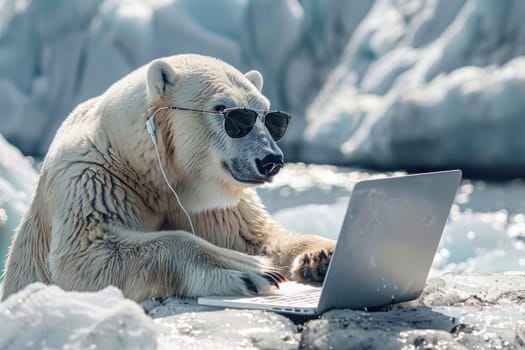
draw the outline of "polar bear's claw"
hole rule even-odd
[[[278,272],[274,271],[265,271],[261,273],[262,278],[263,277],[276,287],[279,288],[279,283],[285,282],[287,280],[286,279],[283,275]]]

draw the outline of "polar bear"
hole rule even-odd
[[[109,285],[118,286],[127,297],[139,301],[154,297],[180,296],[193,297],[218,294],[241,295],[269,293],[282,276],[299,281],[318,281],[323,279],[334,248],[334,241],[315,236],[290,232],[271,219],[252,187],[271,180],[282,164],[282,153],[262,120],[265,113],[260,113],[246,135],[231,137],[226,132],[225,109],[238,107],[261,111],[269,111],[270,103],[262,94],[263,78],[258,71],[243,74],[223,61],[201,55],[179,55],[155,60],[122,78],[100,96],[80,104],[61,125],[44,160],[33,201],[16,232],[9,250],[4,277],[4,299],[33,281],[55,284],[67,290],[94,291]],[[172,185],[195,227],[195,235],[190,232],[190,224],[168,185]],[[147,124],[154,112],[155,144]],[[160,169],[165,169],[167,184]],[[266,158],[270,164],[261,164]]]

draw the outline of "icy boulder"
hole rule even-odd
[[[525,12],[525,3],[521,1],[489,1],[483,0],[451,1],[446,0],[401,2],[389,0],[378,0],[354,32],[339,66],[334,71],[308,112],[308,126],[304,136],[305,145],[301,150],[301,158],[312,161],[379,166],[385,168],[407,168],[414,169],[459,167],[481,173],[513,175],[525,173],[525,144],[522,135],[525,131],[525,99],[521,98],[525,93],[525,25],[518,14]]]
[[[156,349],[158,335],[155,323],[145,315],[142,309],[135,303],[122,297],[122,293],[114,287],[109,287],[99,292],[91,293],[66,292],[55,286],[48,286],[39,283],[28,286],[20,292],[11,296],[7,300],[0,304],[0,322],[2,326],[2,331],[0,335],[0,348],[8,350],[15,349],[148,349]]]
[[[110,0],[18,0],[0,2],[0,110],[1,119],[0,131],[27,154],[44,154],[59,124],[78,103],[101,93],[111,84],[132,70],[154,58],[182,53],[197,53],[219,57],[242,70],[259,69],[265,77],[264,91],[278,108],[302,112],[312,99],[331,68],[336,65],[352,32],[372,4],[373,0],[355,2],[337,0],[319,1],[274,0],[270,1],[206,0],[171,0],[155,1],[133,0],[120,1]],[[292,133],[286,137],[289,141],[300,136]],[[300,130],[301,118],[297,118],[296,130]]]
[[[11,237],[22,216],[26,211],[30,203],[37,177],[37,173],[27,159],[14,147],[5,141],[5,140],[0,134],[0,271],[3,267],[3,260]]]

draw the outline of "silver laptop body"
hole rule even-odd
[[[355,185],[331,262],[322,286],[284,282],[274,295],[253,297],[235,297],[219,296],[201,297],[197,300],[199,304],[226,307],[272,310],[284,313],[316,315],[335,308],[363,309],[416,299],[421,293],[424,286],[461,178],[461,170],[447,171],[361,181]]]

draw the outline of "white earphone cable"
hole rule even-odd
[[[148,119],[146,124],[148,132],[150,136],[153,143],[156,155],[163,178],[168,187],[174,195],[176,199],[178,204],[186,216],[190,225],[191,231],[195,236],[195,230],[192,221],[191,217],[183,205],[178,195],[175,190],[170,183],[166,174],[163,167],[158,147],[156,140],[155,121],[154,117],[160,110],[167,109],[171,109],[168,107],[161,107],[154,111],[154,113]]]

